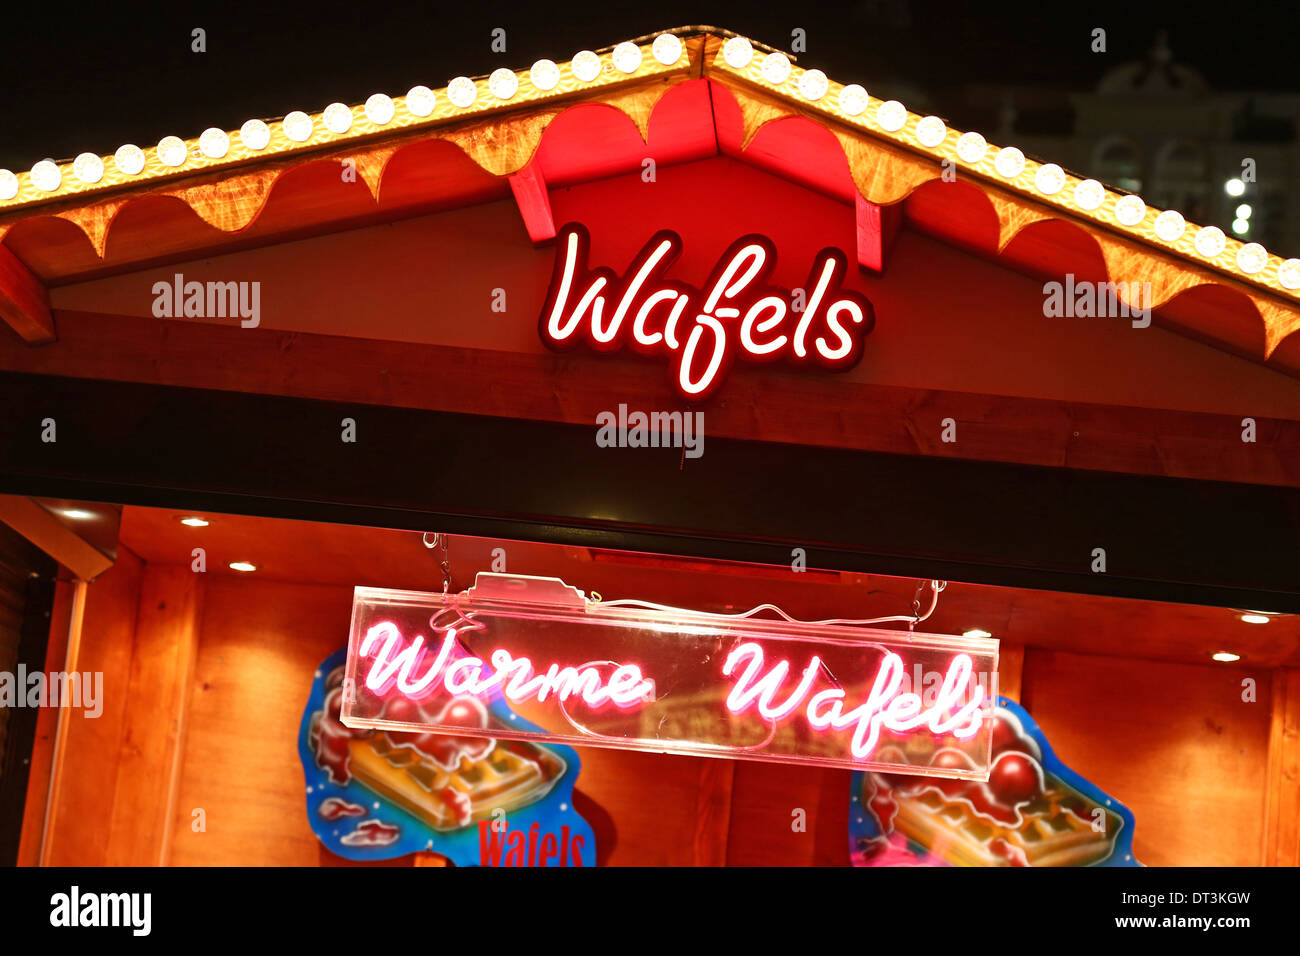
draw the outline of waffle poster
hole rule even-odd
[[[851,862],[856,866],[1140,866],[1132,851],[1134,819],[1129,809],[1063,764],[1054,753],[1042,731],[1020,705],[1002,696],[994,717],[991,773],[987,783],[867,772],[853,773],[849,829]],[[939,747],[930,759],[941,763],[944,753]]]
[[[373,862],[427,850],[441,854],[458,866],[595,866],[596,842],[591,826],[573,809],[573,788],[581,767],[577,752],[566,746],[443,734],[351,729],[339,721],[346,652],[343,648],[324,661],[316,673],[300,727],[299,751],[306,781],[306,810],[314,833],[329,850],[348,859]],[[478,735],[494,727],[532,728],[499,698],[456,697],[439,704],[439,720],[474,728]]]

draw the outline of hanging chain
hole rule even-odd
[[[912,604],[913,617],[909,624],[909,631],[914,631],[916,624],[931,615],[937,606],[939,594],[948,587],[946,581],[932,579],[919,581]],[[928,589],[933,589],[933,596],[929,610],[923,614],[921,610],[921,599],[923,592]]]
[[[443,580],[443,594],[448,594],[450,586],[450,568],[448,550],[448,536],[440,533],[423,532],[422,542],[426,548],[432,549],[437,548],[441,549],[440,567]]]

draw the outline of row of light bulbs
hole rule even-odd
[[[966,165],[977,166],[986,159],[990,147],[984,136],[974,131],[960,134],[954,146],[957,157]],[[1091,214],[1102,208],[1108,196],[1104,184],[1088,178],[1075,184],[1072,197],[1075,206]],[[1136,227],[1146,219],[1148,207],[1138,195],[1124,195],[1115,202],[1111,215],[1121,226]],[[912,135],[921,146],[934,150],[945,142],[949,129],[939,116],[927,116],[918,120]],[[753,65],[756,55],[749,40],[739,36],[728,39],[722,46],[723,61],[734,70],[747,70]],[[789,81],[793,68],[790,59],[782,52],[771,52],[757,64],[763,80],[777,87]],[[1166,243],[1177,243],[1188,230],[1184,216],[1172,209],[1157,214],[1152,225],[1155,236]],[[1192,244],[1199,255],[1211,261],[1223,253],[1228,239],[1220,228],[1206,225],[1196,232]],[[994,155],[992,164],[996,173],[1006,180],[1016,180],[1024,171],[1028,161],[1017,147],[1004,147]],[[1067,175],[1061,166],[1051,163],[1039,166],[1034,176],[1034,187],[1045,196],[1055,197],[1067,186]],[[910,117],[905,106],[895,99],[876,104],[875,122],[888,133],[899,133]],[[1236,265],[1244,274],[1257,275],[1267,267],[1270,255],[1260,243],[1242,244],[1236,255]],[[851,117],[859,117],[866,113],[871,100],[862,85],[850,84],[839,91],[838,110]],[[829,91],[829,81],[823,72],[815,69],[802,72],[795,84],[800,96],[811,102],[821,101]],[[1300,289],[1300,259],[1291,258],[1278,265],[1277,281],[1288,290]]]
[[[991,146],[979,132],[962,132],[954,144],[957,158],[974,167],[984,161]],[[1106,203],[1107,191],[1098,180],[1086,179],[1074,185],[1073,204],[1085,212],[1095,213]],[[756,55],[750,40],[734,35],[722,45],[722,59],[734,70],[748,70]],[[1154,236],[1167,243],[1177,243],[1186,233],[1187,223],[1179,212],[1167,209],[1156,216],[1152,225]],[[941,117],[927,116],[918,120],[912,135],[921,146],[935,150],[947,139],[948,129]],[[1126,227],[1136,227],[1147,217],[1147,205],[1136,195],[1121,196],[1110,211],[1117,223]],[[1223,253],[1228,239],[1220,228],[1206,225],[1196,232],[1192,244],[1199,255],[1211,261]],[[893,99],[876,104],[875,122],[888,133],[899,133],[910,117],[902,102]],[[1037,167],[1033,186],[1042,194],[1053,198],[1067,186],[1067,175],[1060,165],[1049,163]],[[1014,180],[1024,172],[1028,161],[1017,147],[1004,147],[993,156],[992,167],[1003,179]],[[1269,253],[1260,243],[1244,243],[1236,254],[1236,266],[1246,275],[1259,275],[1269,264]],[[479,85],[462,75],[450,81],[444,95],[455,108],[469,109],[479,101]],[[784,84],[794,71],[788,56],[773,51],[762,58],[758,69],[764,80],[776,86]],[[204,131],[198,139],[198,152],[207,159],[222,160],[231,148],[230,135],[215,126]],[[390,96],[378,92],[367,99],[362,109],[367,120],[381,128],[394,120],[397,106]],[[498,101],[507,102],[518,93],[519,75],[507,68],[499,68],[488,77],[487,92]],[[865,114],[871,101],[864,87],[852,83],[842,88],[838,97],[839,111],[852,118]],[[29,175],[35,187],[51,194],[63,185],[63,169],[49,159],[34,164]],[[167,136],[158,142],[155,153],[163,166],[178,168],[189,160],[189,146],[177,136]],[[796,85],[801,97],[818,103],[829,93],[829,81],[824,72],[814,69],[801,72]],[[305,143],[314,133],[314,119],[303,111],[293,111],[281,120],[282,131],[292,143]],[[651,54],[658,63],[670,67],[679,62],[684,48],[678,36],[665,32],[651,43]],[[643,51],[633,42],[619,43],[609,57],[616,71],[626,75],[637,72],[643,61]],[[570,69],[579,82],[594,82],[604,69],[600,55],[585,49],[571,58]],[[354,121],[354,109],[337,101],[324,109],[320,121],[331,134],[348,133]],[[272,129],[260,119],[246,121],[237,133],[244,148],[254,151],[264,150],[270,143]],[[560,67],[552,60],[540,59],[529,70],[530,83],[542,93],[556,89],[561,79]],[[86,151],[75,158],[72,173],[84,185],[99,183],[106,171],[100,156]],[[117,170],[128,176],[140,175],[147,163],[144,151],[131,143],[118,148],[112,160]],[[437,104],[436,94],[426,86],[415,86],[405,96],[406,111],[420,119],[430,116]],[[1300,259],[1291,258],[1278,265],[1277,280],[1287,290],[1300,290]],[[20,186],[16,174],[0,168],[0,200],[14,199]]]
[[[64,169],[48,158],[35,164],[30,171],[31,182],[41,191],[52,194],[63,186]],[[448,102],[460,109],[472,108],[479,100],[480,89],[473,79],[463,76],[451,80],[445,92]],[[226,157],[231,147],[230,135],[215,126],[204,131],[198,139],[198,151],[204,158],[216,160]],[[396,114],[396,102],[386,94],[376,93],[367,99],[362,109],[367,120],[380,128],[393,121]],[[102,157],[88,151],[75,157],[71,172],[82,184],[93,185],[102,179],[106,170]],[[264,150],[270,143],[272,128],[259,118],[245,122],[237,133],[241,146],[253,151]],[[177,136],[168,136],[159,141],[155,151],[162,165],[173,168],[183,166],[190,157],[188,144]],[[287,113],[280,123],[285,136],[293,143],[304,143],[314,134],[314,118],[302,111]],[[111,159],[116,169],[127,176],[139,175],[146,166],[146,153],[133,143],[121,146]],[[528,73],[532,85],[541,92],[553,91],[560,83],[561,67],[549,58],[535,62]],[[508,101],[518,93],[519,75],[507,68],[499,68],[487,80],[487,91],[499,101]],[[321,113],[321,123],[331,133],[340,135],[349,132],[354,120],[353,108],[336,101]],[[411,88],[404,99],[407,112],[420,119],[430,116],[437,104],[437,94],[423,85]],[[604,68],[600,55],[586,49],[574,56],[569,66],[574,76],[583,83],[595,81]],[[640,68],[644,53],[635,43],[623,42],[614,48],[609,59],[621,74],[632,74]],[[670,67],[680,60],[684,46],[674,34],[662,34],[651,44],[651,54],[658,63]],[[16,197],[20,182],[11,170],[0,169],[0,201]]]

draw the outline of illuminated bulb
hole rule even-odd
[[[431,114],[436,104],[436,95],[428,86],[419,85],[410,89],[406,95],[405,100],[406,107],[411,114],[418,117],[425,117]]]
[[[1185,231],[1186,225],[1184,218],[1180,213],[1174,210],[1166,210],[1158,215],[1154,222],[1154,230],[1158,238],[1167,242],[1175,242],[1181,238]]]
[[[1249,219],[1254,211],[1251,205],[1246,203],[1238,205],[1235,211],[1235,217],[1243,219]]]
[[[269,143],[271,132],[269,126],[263,121],[259,119],[250,119],[241,126],[239,133],[241,143],[247,148],[255,151],[259,151],[266,148]]]
[[[828,91],[828,81],[825,73],[820,70],[814,69],[806,72],[799,78],[798,85],[800,93],[804,98],[810,101],[819,101]]]
[[[81,509],[69,508],[71,509],[60,509],[60,514],[70,519],[77,520],[84,520],[94,518],[95,514],[89,511]]]
[[[1140,197],[1135,195],[1127,195],[1122,197],[1117,201],[1114,212],[1116,220],[1123,225],[1132,227],[1142,222],[1146,214],[1146,205]]]
[[[1222,253],[1226,245],[1226,237],[1222,230],[1214,226],[1201,227],[1194,239],[1194,246],[1199,255],[1211,259],[1215,258]]]
[[[674,64],[680,59],[683,47],[679,38],[673,34],[666,33],[657,36],[652,45],[652,55],[662,65],[670,66]]]
[[[1229,196],[1238,197],[1244,194],[1245,190],[1245,183],[1240,179],[1234,178],[1229,180],[1224,184],[1225,191]]]
[[[311,118],[303,111],[294,111],[284,117],[282,125],[285,135],[293,142],[304,142],[312,136],[313,126]]]
[[[380,126],[385,125],[391,121],[395,114],[395,105],[391,97],[383,93],[371,94],[364,104],[364,112],[368,120],[372,123]]]
[[[79,180],[85,183],[92,184],[100,181],[104,173],[104,166],[100,157],[96,154],[88,152],[83,152],[76,157],[73,164],[73,172]]]
[[[859,116],[866,110],[869,100],[867,92],[860,84],[850,84],[842,89],[839,95],[839,105],[841,110],[849,116]]]
[[[1260,613],[1242,613],[1239,618],[1244,622],[1255,624],[1265,624],[1270,622],[1270,616]]]
[[[1237,265],[1245,274],[1254,275],[1260,273],[1266,267],[1268,260],[1267,250],[1260,243],[1249,243],[1242,246],[1238,251],[1236,258]]]
[[[884,129],[891,132],[896,132],[901,129],[906,122],[907,116],[906,108],[898,100],[891,100],[883,103],[877,108],[876,117],[877,123]]]
[[[987,638],[992,637],[991,632],[978,628],[974,628],[963,632],[963,637],[970,638]]]
[[[1245,235],[1249,230],[1249,222],[1244,219],[1238,218],[1233,220],[1231,227],[1234,233],[1239,236]]]
[[[1006,179],[1014,179],[1025,169],[1025,158],[1022,151],[1015,147],[1005,147],[997,153],[994,162],[994,167],[997,173]]]
[[[738,70],[747,68],[753,60],[754,53],[751,43],[744,37],[736,36],[727,40],[722,47],[722,56],[727,65]]]
[[[974,131],[962,134],[957,141],[956,150],[959,158],[969,165],[976,165],[982,161],[987,151],[988,145],[984,135]]]
[[[467,108],[473,104],[477,96],[477,88],[474,82],[467,77],[461,76],[451,80],[446,90],[449,101],[458,108]]]
[[[1240,655],[1234,654],[1230,652],[1221,651],[1213,654],[1212,659],[1219,662],[1232,662],[1240,660]]]
[[[184,141],[175,136],[168,136],[160,140],[156,148],[157,155],[163,164],[172,167],[177,167],[183,164],[188,158],[188,149]]]
[[[204,131],[199,138],[199,150],[206,158],[219,159],[227,155],[229,148],[229,138],[226,132],[216,127],[212,127]]]
[[[540,59],[534,63],[530,70],[530,79],[533,85],[540,91],[549,91],[557,87],[560,77],[560,72],[557,64],[549,59]]]
[[[14,198],[18,190],[18,180],[16,175],[11,171],[7,169],[0,169],[0,200],[8,200]]]
[[[599,76],[601,71],[601,61],[597,54],[589,50],[583,50],[574,56],[571,62],[571,67],[575,76],[582,82],[591,82]]]
[[[114,163],[118,170],[127,175],[137,175],[144,169],[146,158],[142,150],[133,144],[126,144],[118,148],[114,155]]]
[[[244,561],[236,561],[229,564],[230,569],[242,572],[252,572],[258,569],[256,565],[250,562]]]
[[[33,183],[41,190],[47,192],[55,191],[61,186],[62,174],[58,166],[52,160],[46,159],[38,162],[30,169],[30,176]]]
[[[1074,192],[1074,201],[1077,206],[1087,211],[1094,211],[1102,205],[1105,199],[1105,190],[1103,185],[1095,179],[1087,179],[1076,185]]]
[[[1035,184],[1037,189],[1045,195],[1054,195],[1062,190],[1066,183],[1066,176],[1062,167],[1054,163],[1049,163],[1039,167],[1035,175]]]
[[[345,104],[337,102],[327,106],[322,115],[322,122],[329,131],[336,134],[346,133],[352,127],[353,117],[351,109]]]
[[[936,148],[946,139],[947,129],[943,120],[936,116],[926,116],[918,122],[915,132],[915,136],[920,144],[928,148]]]
[[[790,61],[786,55],[780,52],[774,52],[767,55],[762,61],[761,70],[764,79],[774,85],[782,85],[789,77],[792,69]]]
[[[207,519],[199,516],[182,516],[177,519],[181,524],[191,527],[206,527],[212,523]]]
[[[1290,258],[1280,264],[1277,271],[1278,282],[1285,288],[1292,290],[1300,289],[1300,258]]]
[[[640,48],[634,43],[626,41],[616,45],[610,56],[616,68],[626,74],[634,73],[640,66],[642,61],[642,54]]]
[[[503,67],[494,71],[489,78],[488,85],[489,91],[497,98],[503,100],[509,100],[515,95],[518,89],[518,78],[514,71]]]

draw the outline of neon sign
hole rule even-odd
[[[736,359],[758,363],[782,360],[794,366],[814,365],[838,371],[854,366],[862,356],[863,340],[874,324],[873,308],[864,295],[842,288],[849,261],[839,249],[825,248],[814,257],[802,304],[790,291],[766,284],[778,256],[773,242],[759,235],[743,236],[725,252],[703,289],[663,278],[682,249],[682,240],[674,231],[659,231],[649,240],[621,278],[609,267],[588,268],[590,237],[583,225],[568,224],[557,233],[557,255],[552,280],[538,324],[542,341],[553,350],[566,350],[580,343],[603,353],[626,347],[641,354],[668,357],[676,390],[688,401],[703,401],[715,392]]]
[[[723,616],[662,609],[590,604],[574,589],[555,579],[483,573],[469,591],[450,595],[357,588],[340,718],[348,727],[408,731],[424,739],[444,733],[462,741],[489,733],[472,715],[498,696],[543,732],[491,728],[492,737],[835,766],[982,780],[988,775],[997,641]],[[938,762],[915,763],[908,753],[941,754]],[[917,734],[930,738],[925,748],[908,747]]]

